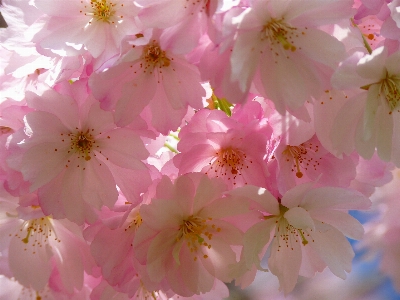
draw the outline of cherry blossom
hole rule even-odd
[[[359,93],[347,101],[342,107],[338,113],[332,130],[331,137],[335,148],[342,152],[349,153],[355,147],[360,155],[368,159],[372,157],[376,147],[379,157],[385,161],[391,161],[397,165],[399,165],[397,141],[398,123],[398,76],[399,72],[397,63],[399,59],[400,51],[389,56],[386,47],[380,47],[370,54],[357,59],[360,55],[356,53],[345,62],[337,72],[333,82],[339,87],[343,89],[357,86],[363,90],[367,90]],[[339,78],[340,73],[345,73],[347,77],[347,82]],[[348,114],[352,114],[352,118],[348,120]],[[343,139],[346,139],[347,143],[342,143]],[[341,133],[342,137],[338,138]]]
[[[174,163],[182,174],[201,171],[211,177],[222,178],[229,187],[240,186],[247,184],[252,184],[261,186],[265,186],[267,171],[263,160],[266,146],[266,140],[271,131],[265,120],[256,120],[252,119],[244,124],[235,120],[235,115],[231,118],[227,117],[226,114],[218,110],[201,110],[195,114],[191,121],[190,125],[184,127],[179,133],[180,141],[178,145],[179,154],[174,157]]]
[[[400,293],[398,175],[400,145],[398,141],[400,34],[399,0],[34,0],[28,1],[0,0],[0,299],[161,300],[280,299],[381,299],[392,298],[387,291],[389,279]]]
[[[118,128],[114,125],[111,113],[102,111],[97,103],[90,98],[80,106],[73,98],[59,94],[52,90],[47,90],[41,95],[29,94],[28,104],[37,110],[28,114],[24,117],[26,138],[20,142],[20,146],[23,151],[18,155],[19,162],[16,167],[23,175],[25,180],[31,182],[30,191],[38,190],[40,204],[45,212],[59,218],[65,217],[80,224],[84,221],[93,222],[96,218],[93,208],[100,209],[102,205],[113,206],[118,196],[116,185],[127,195],[128,200],[134,203],[138,203],[140,194],[150,182],[150,178],[147,167],[140,161],[147,158],[148,153],[144,147],[143,143],[133,130]],[[50,168],[52,171],[43,171]],[[13,157],[13,161],[18,159]]]
[[[3,257],[7,258],[10,271],[13,277],[21,284],[38,292],[44,290],[54,275],[58,274],[60,281],[58,289],[71,294],[75,288],[79,290],[83,285],[84,270],[89,271],[93,265],[88,246],[83,239],[81,232],[77,225],[67,220],[56,220],[43,214],[39,206],[18,207],[16,203],[2,200],[1,205],[1,228],[0,233],[2,237],[1,250]],[[67,262],[69,267],[65,268]]]
[[[240,88],[244,91],[250,86],[255,76],[254,82],[262,95],[273,100],[277,110],[283,114],[286,108],[293,110],[299,109],[312,96],[318,98],[329,86],[330,77],[340,61],[345,55],[343,45],[333,37],[316,27],[338,21],[351,15],[351,1],[325,1],[321,6],[321,2],[309,1],[305,7],[302,2],[294,1],[272,1],[258,0],[253,2],[252,6],[234,20],[238,25],[238,31],[231,58],[232,72],[232,80],[240,81]],[[318,18],[318,14],[323,14],[325,19]]]
[[[351,263],[354,253],[345,236],[355,239],[360,239],[363,234],[363,226],[346,212],[350,209],[367,209],[370,204],[369,200],[357,192],[340,188],[327,187],[313,188],[312,183],[299,185],[285,193],[281,199],[276,199],[266,190],[251,186],[231,191],[230,194],[248,197],[257,203],[256,209],[259,210],[259,221],[245,233],[243,254],[246,265],[249,269],[255,264],[259,269],[263,269],[260,264],[259,254],[264,252],[268,244],[271,248],[268,263],[269,270],[279,279],[281,289],[287,294],[294,288],[299,274],[308,277],[313,277],[316,271],[320,272],[327,266],[337,277],[346,278],[345,272],[351,272]]]
[[[93,1],[89,0],[75,1],[61,1],[35,0],[35,6],[45,14],[35,24],[39,29],[33,39],[40,47],[58,50],[72,48],[68,43],[79,44],[84,45],[92,55],[96,58],[102,55],[104,60],[108,59],[115,55],[119,52],[121,40],[127,35],[132,35],[138,33],[140,24],[136,18],[139,8],[134,5],[133,1],[125,0],[97,0]]]
[[[145,264],[148,275],[151,280],[157,282],[165,279],[173,292],[186,297],[211,291],[216,279],[228,282],[232,280],[228,273],[228,266],[236,262],[236,255],[231,246],[241,244],[242,232],[226,219],[233,216],[247,213],[247,203],[241,199],[232,197],[222,197],[226,187],[221,179],[210,179],[202,173],[191,173],[178,177],[173,184],[169,178],[164,176],[157,187],[157,194],[149,205],[141,205],[140,210],[142,224],[136,233],[133,245],[136,256],[141,264]]]

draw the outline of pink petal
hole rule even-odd
[[[140,113],[144,108],[154,97],[156,92],[159,87],[157,83],[156,79],[153,74],[141,72],[138,76],[131,81],[129,81],[123,86],[122,90],[122,94],[116,106],[115,117],[116,123],[120,126],[125,126],[132,122],[135,116]],[[136,97],[132,97],[133,94]]]
[[[104,133],[102,138],[96,139],[96,145],[98,142],[100,153],[114,164],[124,168],[139,169],[146,169],[140,160],[145,160],[149,154],[144,145],[140,137],[131,130],[124,128],[119,128]]]
[[[23,157],[21,171],[25,180],[29,180],[32,184],[29,190],[33,191],[46,184],[66,168],[65,165],[68,159],[69,155],[66,151],[55,151],[55,149],[60,149],[60,143],[45,142],[34,146],[27,150]]]
[[[248,185],[241,187],[237,188],[229,192],[229,194],[238,197],[244,197],[252,200],[260,204],[263,209],[267,212],[273,215],[279,215],[280,211],[279,210],[279,204],[277,199],[267,190],[263,188]]]
[[[61,121],[70,131],[74,130],[79,123],[79,119],[78,106],[76,102],[71,98],[67,96],[62,95],[53,90],[50,89],[45,91],[41,96],[37,95],[27,91],[27,102],[29,106],[43,112],[48,112],[58,117]]]
[[[40,291],[44,289],[47,284],[50,277],[51,267],[50,259],[52,255],[52,251],[50,245],[46,244],[42,247],[36,246],[32,246],[32,241],[26,244],[19,238],[16,237],[11,239],[8,256],[10,268],[16,280],[26,287],[31,287],[36,290]]]
[[[167,260],[174,259],[170,250],[166,251],[166,249],[171,249],[176,242],[176,237],[177,233],[171,229],[167,228],[168,229],[161,230],[157,236],[152,240],[148,249],[147,258],[147,269],[149,276],[152,281],[159,282],[164,278],[166,271],[165,264]]]
[[[118,194],[113,176],[107,166],[103,164],[95,158],[94,158],[85,164],[85,169],[82,169],[82,173],[80,177],[83,179],[80,184],[82,196],[86,203],[95,208],[100,209],[104,204],[110,208],[114,205],[118,198]]]
[[[198,184],[195,195],[193,201],[193,213],[196,214],[201,210],[206,214],[205,210],[212,214],[214,213],[207,209],[207,204],[219,197],[221,197],[223,192],[226,191],[226,187],[225,183],[221,180],[216,179],[210,179],[206,176],[201,176],[200,182]]]
[[[67,2],[47,0],[35,0],[35,6],[42,11],[47,14],[51,16],[66,17],[79,17],[80,15],[79,11],[82,9],[83,5],[79,2]]]
[[[175,201],[160,199],[153,199],[150,205],[142,205],[140,208],[140,213],[144,222],[152,229],[157,230],[162,230],[168,228],[178,229],[184,217],[180,209]]]
[[[241,197],[228,197],[230,196],[214,201],[205,207],[201,210],[200,215],[206,217],[210,217],[218,219],[230,216],[238,215],[247,213],[248,211],[249,204],[248,200]]]

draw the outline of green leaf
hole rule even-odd
[[[231,107],[233,107],[233,104],[232,104],[224,98],[219,98],[217,97],[213,94],[211,98],[215,109],[218,109],[226,113],[229,117],[232,115],[231,111]]]

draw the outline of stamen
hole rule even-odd
[[[277,42],[282,45],[285,50],[291,50],[292,52],[296,51],[296,47],[291,39],[293,35],[297,28],[291,27],[281,19],[277,20],[271,19],[263,28],[262,32],[264,32],[266,38],[270,40],[271,44],[275,44]]]
[[[144,68],[144,72],[145,71],[149,70],[151,74],[155,68],[158,68],[169,67],[171,62],[171,60],[166,56],[166,52],[161,49],[158,43],[154,40],[146,46],[143,51],[142,57],[145,62]]]
[[[304,235],[303,231],[301,229],[297,229],[301,236],[302,242],[302,243],[304,246],[308,244],[308,242]]]
[[[183,224],[179,227],[179,231],[176,237],[176,241],[178,242],[182,239],[185,239],[185,242],[188,247],[190,252],[193,253],[193,258],[196,262],[199,248],[203,247],[201,251],[206,251],[212,248],[211,241],[213,234],[212,232],[217,233],[221,232],[221,228],[217,227],[215,224],[209,223],[212,222],[212,218],[205,219],[197,216],[189,216],[187,219],[183,220]],[[206,243],[204,237],[208,237],[208,241]],[[207,258],[207,254],[203,254],[203,258]]]
[[[311,157],[309,151],[316,153],[319,151],[319,146],[306,142],[308,143],[303,143],[298,146],[292,146],[288,145],[282,153],[282,154],[286,156],[286,161],[294,160],[294,164],[292,170],[298,178],[302,178],[304,174],[301,169],[308,170],[310,167],[316,170],[320,163],[318,162],[323,158],[316,158]]]
[[[400,94],[399,90],[400,78],[392,77],[386,77],[385,79],[381,81],[380,93],[383,95],[390,109],[390,113],[391,113],[397,108],[400,101]]]
[[[248,159],[246,154],[241,150],[236,148],[229,147],[225,148],[221,148],[218,152],[215,153],[215,157],[209,162],[210,167],[206,174],[214,175],[216,177],[224,177],[228,180],[232,180],[233,184],[236,185],[238,176],[243,176],[243,170],[249,168],[249,165],[253,163],[252,160]]]
[[[88,128],[86,132],[80,131],[74,134],[69,134],[67,135],[71,137],[71,151],[72,151],[81,155],[78,157],[83,157],[88,162],[91,158],[91,151],[95,143],[95,142],[94,138],[90,132],[90,128],[89,130]]]
[[[115,10],[113,8],[116,4],[112,3],[111,1],[105,0],[91,0],[92,13],[93,17],[99,21],[110,23],[110,18],[115,14]]]
[[[43,218],[34,219],[27,221],[23,222],[21,229],[19,230],[22,234],[26,230],[24,237],[19,235],[21,234],[16,234],[16,237],[20,238],[21,242],[25,244],[30,246],[30,248],[34,255],[37,251],[37,247],[42,248],[46,244],[48,244],[50,236],[53,236],[54,240],[60,242],[54,230],[50,217],[41,217]],[[27,248],[24,249],[27,250]]]
[[[131,216],[132,220],[128,223],[130,224],[123,230],[127,231],[132,228],[136,232],[137,230],[141,225],[143,221],[141,216],[139,212],[136,212],[132,218]]]

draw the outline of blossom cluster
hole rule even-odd
[[[0,291],[0,299],[175,299],[223,299],[229,296],[228,284],[244,289],[251,286],[257,274],[267,271],[279,281],[279,289],[284,296],[293,292],[301,277],[311,278],[326,269],[343,280],[351,270],[355,253],[349,239],[359,240],[368,253],[383,252],[381,267],[400,292],[400,249],[398,188],[400,161],[400,0],[29,0],[3,0],[0,9],[6,23],[0,29]],[[364,226],[351,214],[352,210],[373,210],[377,217]]]

